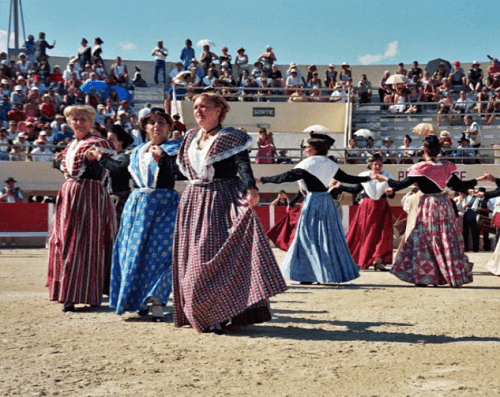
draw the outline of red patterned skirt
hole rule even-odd
[[[393,240],[393,235],[392,216],[390,207],[386,199],[373,200],[365,196],[361,202],[354,218],[350,223],[349,229],[346,235],[346,239],[349,249],[354,260],[361,268],[366,269],[378,258],[381,258],[384,264],[392,264]]]
[[[212,326],[228,320],[237,325],[246,325],[271,320],[268,298],[286,290],[286,285],[259,219],[244,201],[239,178],[217,180],[208,184],[190,185],[183,192],[179,206],[173,248],[174,324],[178,327],[190,325],[198,331],[202,332]]]
[[[455,214],[449,198],[445,192],[441,194],[423,194],[420,199],[419,206],[419,211],[414,229],[410,234],[398,255],[390,272],[403,281],[420,285],[440,285],[447,284],[453,287],[458,287],[473,281],[472,269],[473,265],[465,254],[464,243],[458,219]]]
[[[111,257],[116,229],[116,218],[114,206],[110,197],[100,181],[85,179],[75,181],[67,181],[61,187],[58,193],[53,223],[49,240],[49,256],[47,284],[49,291],[49,300],[65,303],[81,303],[93,305],[100,305],[102,301],[102,296],[111,261]]]

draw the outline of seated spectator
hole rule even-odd
[[[473,107],[474,103],[470,98],[468,98],[465,90],[460,91],[460,97],[455,103],[453,109],[458,115],[457,117],[459,121],[461,121],[463,117],[464,114],[466,114],[470,113],[471,108]]]
[[[180,115],[178,114],[176,114],[172,116],[173,120],[173,128],[178,131],[183,135],[187,130],[186,126],[180,120]]]
[[[128,120],[129,115],[126,111],[122,110],[118,112],[117,117],[117,121],[113,124],[118,125],[120,125],[128,134],[132,130],[132,126]]]
[[[362,157],[367,158],[372,157],[375,153],[379,153],[380,149],[375,143],[373,137],[369,136],[366,139],[366,145],[364,150],[361,155]]]
[[[288,150],[281,150],[277,153],[279,153],[279,157],[278,155],[276,159],[276,164],[292,164],[293,162],[291,158],[287,155]]]
[[[394,96],[394,105],[390,105],[388,109],[391,113],[398,114],[406,112],[407,107],[406,102],[407,104],[407,99],[409,92],[406,87],[402,84],[396,84],[395,86],[396,90]]]
[[[98,104],[96,108],[96,113],[94,121],[100,125],[102,126],[104,124],[105,116],[106,118],[105,110],[105,106],[102,104]]]
[[[330,102],[335,102],[344,103],[348,101],[348,97],[346,93],[342,84],[340,83],[334,86],[334,90],[331,95],[330,98]]]
[[[349,139],[348,148],[346,149],[350,149],[345,151],[346,164],[359,164],[361,159],[360,158],[362,154],[362,152],[357,146],[357,140],[352,137]]]
[[[143,79],[141,73],[141,69],[140,67],[136,65],[134,68],[134,75],[132,83],[134,87],[146,87],[148,86],[147,82]]]
[[[189,69],[191,72],[192,74],[194,70],[196,75],[200,79],[200,83],[201,81],[205,75],[204,71],[203,70],[199,65],[198,61],[194,58],[193,58],[190,66]]]
[[[25,78],[27,78],[29,70],[30,70],[31,64],[27,59],[27,55],[25,53],[21,52],[18,57],[20,59],[17,63],[17,70],[19,74]]]
[[[288,100],[288,102],[306,102],[309,100],[308,99],[304,90],[300,89],[297,89],[296,91],[291,94]]]
[[[7,133],[7,137],[10,142],[13,142],[17,137],[19,132],[18,129],[18,122],[15,120],[9,120],[9,126],[6,131]]]
[[[48,78],[49,84],[52,84],[59,89],[64,85],[64,80],[63,75],[60,70],[60,66],[56,65],[55,65],[52,72]]]
[[[254,67],[251,72],[251,77],[255,80],[260,77],[263,70],[263,66],[261,62],[255,62],[254,65]]]
[[[55,134],[61,131],[61,126],[65,123],[65,119],[64,115],[60,114],[56,114],[55,118],[50,125],[52,136],[53,138],[55,135]]]
[[[464,117],[464,124],[466,125],[466,129],[464,132],[465,137],[469,140],[472,147],[476,149],[481,146],[482,136],[481,131],[477,122],[474,122],[473,117],[469,115]]]
[[[404,63],[399,63],[398,65],[398,69],[393,73],[395,74],[399,74],[405,77],[406,77],[408,72],[405,68],[404,70]]]
[[[289,89],[298,88],[303,88],[304,86],[303,79],[301,79],[296,68],[292,68],[290,71],[290,75],[286,80],[285,87]],[[289,90],[288,89],[287,94],[288,96],[293,91]]]
[[[8,138],[7,129],[0,127],[0,161],[9,161],[10,143]]]
[[[110,72],[110,77],[116,81],[118,85],[127,85],[129,81],[129,77],[128,72],[126,65],[122,63],[122,60],[120,56],[116,57],[115,62],[111,67]]]
[[[260,77],[259,77],[255,79],[254,80],[257,85],[257,86],[262,87],[264,81],[266,83],[267,87],[270,85],[271,81],[267,76],[267,72],[264,70],[262,70]]]
[[[50,76],[51,72],[51,70],[50,66],[48,62],[48,57],[44,58],[40,61],[38,75],[43,83],[45,84],[47,83],[48,85],[48,80]]]
[[[224,65],[226,69],[232,71],[232,64],[231,66],[232,57],[229,53],[228,55],[228,48],[227,46],[223,46],[221,49],[222,53],[219,57],[219,62],[221,66]]]
[[[464,69],[460,66],[460,62],[459,61],[455,61],[452,68],[449,73],[449,79],[452,86],[462,86],[464,90],[467,85],[466,82],[466,77]]]
[[[202,86],[205,87],[211,87],[213,86],[213,82],[218,79],[214,76],[214,71],[213,69],[209,69],[207,75],[205,76],[204,77],[202,81]]]
[[[403,140],[404,144],[398,148],[401,150],[399,151],[398,155],[400,159],[399,163],[402,164],[413,164],[414,162],[413,158],[415,157],[416,153],[415,149],[411,146],[412,140],[412,139],[409,135],[405,135],[404,139]]]
[[[295,62],[291,62],[289,67],[286,73],[286,78],[290,77],[291,75],[292,70],[295,70],[297,74],[297,76],[301,81],[301,85],[305,86],[306,85],[306,81],[302,73],[298,68],[296,63]]]
[[[418,77],[421,81],[423,78],[423,71],[419,66],[418,62],[416,61],[414,61],[410,70],[410,72],[412,72],[413,77]]]
[[[311,64],[308,68],[306,76],[306,86],[311,87],[313,86],[310,83],[310,82],[313,78],[313,73],[316,72],[317,72],[317,66],[313,64]]]
[[[490,65],[488,66],[487,70],[488,74],[487,81],[488,85],[491,85],[493,83],[493,79],[497,76],[500,76],[500,63],[497,58],[493,58]]]
[[[104,64],[101,59],[96,59],[94,64],[92,65],[92,69],[97,75],[99,80],[105,80],[107,77],[107,72]]]
[[[459,145],[453,154],[453,156],[457,159],[453,162],[463,164],[472,164],[474,156],[475,156],[475,152],[471,145],[469,140],[463,135],[459,141]]]
[[[56,113],[56,109],[50,97],[50,95],[46,94],[42,96],[42,102],[39,106],[39,110],[40,118],[41,121],[50,123],[50,122],[54,121]]]
[[[500,88],[495,89],[495,96],[493,96],[487,106],[486,111],[485,121],[485,125],[488,125],[492,123],[500,112]]]
[[[277,65],[273,65],[271,69],[271,72],[268,77],[271,79],[271,86],[274,87],[282,87],[283,85],[283,80],[281,71],[278,69]]]
[[[22,107],[27,101],[27,97],[23,94],[23,90],[22,86],[18,85],[16,85],[10,97],[10,102],[15,106],[17,105]]]
[[[95,109],[97,108],[97,107],[101,102],[102,101],[100,96],[96,91],[94,88],[91,88],[89,92],[85,95],[85,104],[91,106]]]
[[[228,87],[235,87],[236,85],[236,83],[233,78],[231,71],[228,69],[226,69],[222,74],[219,80],[222,85]]]
[[[436,87],[435,82],[433,79],[429,79],[427,83],[424,85],[423,90],[423,97],[426,103],[427,102],[437,102],[438,100],[438,92]],[[424,72],[427,74],[428,76],[428,72]]]
[[[453,124],[453,118],[454,118],[451,112],[452,108],[453,102],[451,94],[448,96],[444,96],[439,102],[439,108],[437,118],[437,125],[440,126],[442,121],[443,115],[447,115],[447,116],[450,126]]]
[[[489,83],[487,87],[489,91],[495,92],[496,89],[500,88],[500,74],[495,74],[497,75],[494,75],[491,81],[491,83]]]
[[[19,133],[17,138],[13,143],[13,145],[18,148],[15,152],[16,156],[13,156],[17,159],[13,161],[26,161],[28,153],[30,152],[31,146],[30,142],[27,139],[28,135],[26,133],[23,132]],[[12,162],[12,157],[11,160]]]
[[[386,84],[387,79],[390,77],[390,73],[387,69],[380,81],[379,88],[379,99],[381,103],[385,102],[385,96],[390,95],[392,90],[390,89],[389,85]]]
[[[339,79],[345,87],[345,83],[350,80],[352,79],[352,73],[350,69],[349,70],[350,65],[346,62],[343,62],[341,66],[341,70],[339,75]]]
[[[52,151],[46,147],[47,142],[42,139],[37,139],[33,144],[37,147],[31,151],[30,156],[32,161],[39,162],[49,162],[54,160],[54,155]]]
[[[484,77],[482,69],[480,69],[480,65],[478,61],[475,60],[472,64],[472,68],[469,70],[468,75],[469,87],[471,91],[479,93],[480,92],[482,88],[483,82],[482,82]]]
[[[242,83],[242,87],[244,87],[240,92],[240,99],[243,101],[254,101],[254,98],[257,93],[257,91],[251,88],[257,88],[257,84],[249,77],[247,77],[244,82],[243,80]]]
[[[257,91],[257,101],[262,102],[266,102],[268,101],[268,97],[273,94],[271,90],[268,88],[270,88],[268,82],[271,79],[262,79],[260,83],[259,88],[261,88],[261,90]]]
[[[336,85],[337,79],[337,72],[334,70],[335,68],[334,64],[330,63],[328,67],[325,71],[325,78],[324,83],[326,88],[327,87],[330,89],[334,89],[332,88]]]
[[[453,152],[451,149],[452,147],[452,140],[449,132],[445,130],[444,130],[440,132],[440,136],[439,140],[442,146],[442,150],[441,153],[442,157],[447,157],[452,156]]]
[[[169,76],[172,81],[177,75],[183,71],[184,71],[184,66],[182,62],[177,62],[174,66],[172,70],[169,72]]]
[[[453,94],[453,86],[451,85],[451,81],[447,78],[446,77],[442,79],[442,83],[438,88],[438,97],[440,98],[447,97],[451,97]]]
[[[488,88],[484,85],[481,90],[478,94],[476,99],[478,103],[477,104],[477,108],[479,116],[485,117],[486,113],[485,111],[487,107],[487,103],[490,101],[490,97],[488,93]],[[487,102],[485,103],[482,102]]]
[[[362,103],[366,103],[370,102],[372,94],[371,82],[367,80],[367,78],[366,74],[362,74],[362,78],[358,83],[358,92],[359,102]]]
[[[267,47],[266,45],[266,51],[259,56],[257,60],[258,62],[263,64],[263,69],[268,73],[270,73],[272,69],[273,64],[277,61],[277,59],[273,51],[272,52],[272,47],[268,45]]]
[[[243,70],[247,70],[249,67],[249,62],[248,57],[245,53],[245,49],[243,47],[239,47],[237,51],[237,55],[235,61],[235,66],[236,66],[238,70],[237,71],[239,77],[243,71]]]
[[[309,96],[309,101],[312,102],[326,102],[327,100],[326,98],[322,97],[321,89],[315,86],[311,91],[311,93]]]
[[[2,78],[0,82],[0,95],[3,96],[10,96],[12,91],[11,90],[11,85],[8,79]]]
[[[449,77],[449,70],[447,69],[447,65],[443,62],[441,62],[438,66],[438,70],[434,73],[437,73],[438,81],[440,82],[445,78]]]
[[[322,83],[320,78],[319,77],[319,72],[316,70],[312,72],[312,76],[308,81],[308,86],[312,88],[320,88],[322,87]]]
[[[2,102],[0,105],[0,126],[5,125],[7,125],[8,117],[8,112],[12,110],[13,106],[8,95],[4,95],[2,98]]]
[[[53,139],[53,143],[57,145],[61,143],[66,141],[68,142],[74,139],[74,133],[72,132],[67,124],[62,124],[59,132],[55,133]]]
[[[390,137],[385,137],[383,140],[384,147],[382,152],[381,150],[381,155],[384,160],[383,161],[384,164],[395,164],[396,162],[397,153],[392,146],[394,140]]]

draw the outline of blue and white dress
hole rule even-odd
[[[129,171],[137,187],[130,195],[125,205],[120,224],[119,232],[114,246],[111,276],[110,307],[116,308],[116,314],[122,314],[126,311],[139,311],[147,308],[148,297],[164,303],[168,301],[172,286],[172,241],[179,198],[178,193],[174,190],[175,178],[175,160],[180,145],[179,142],[165,142],[160,146],[166,155],[157,163],[148,150],[152,143],[148,142],[135,148],[130,159]]]
[[[345,238],[340,216],[328,191],[329,182],[334,178],[345,183],[360,183],[368,181],[370,177],[357,177],[346,174],[340,170],[337,164],[325,156],[312,156],[300,162],[293,170],[271,177],[261,177],[262,183],[278,183],[298,181],[301,195],[304,196],[304,202],[294,239],[281,266],[282,273],[285,277],[295,281],[327,283],[345,282],[359,277],[359,269],[350,254]]]

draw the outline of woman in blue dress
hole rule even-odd
[[[176,170],[175,166],[176,156],[180,145],[180,141],[168,141],[173,122],[170,116],[161,109],[153,108],[151,112],[140,119],[140,126],[147,131],[150,140],[134,149],[131,155],[129,170],[136,188],[127,199],[121,220],[119,232],[114,247],[111,280],[110,307],[116,308],[116,314],[122,314],[126,311],[138,311],[140,315],[148,315],[148,303],[151,303],[153,320],[161,320],[163,316],[163,306],[168,301],[172,285],[172,240],[179,198],[178,193],[174,190]]]
[[[307,142],[304,151],[307,157],[292,170],[280,175],[259,178],[262,183],[280,183],[298,181],[300,191],[298,196],[305,198],[296,232],[292,243],[281,266],[282,273],[285,277],[303,284],[320,283],[332,283],[345,282],[359,277],[359,268],[352,258],[345,238],[340,216],[328,191],[329,182],[334,178],[339,181],[352,184],[367,182],[372,178],[368,176],[359,177],[348,175],[339,169],[339,165],[327,157],[328,151],[334,142],[329,136],[322,134],[311,134],[311,138]],[[291,205],[297,200],[293,199]]]

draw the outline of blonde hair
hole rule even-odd
[[[70,106],[65,108],[64,111],[64,116],[68,119],[73,119],[73,113],[77,111],[81,111],[87,115],[89,120],[90,120],[94,121],[96,112],[95,110],[92,106],[86,105],[73,105],[75,106]]]
[[[215,105],[216,108],[221,108],[221,112],[219,116],[219,123],[222,123],[230,109],[230,107],[226,100],[221,96],[216,93],[211,92],[207,93],[203,93],[195,96],[193,99],[194,103],[198,98],[205,98],[210,102]]]

